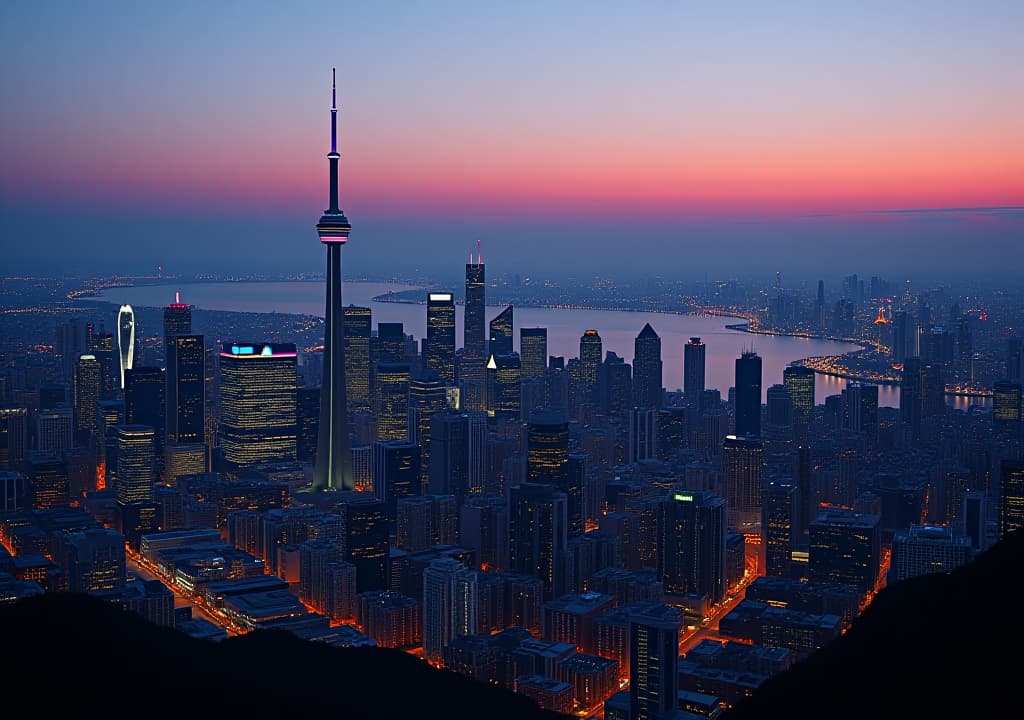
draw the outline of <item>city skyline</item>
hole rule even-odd
[[[95,270],[106,248],[123,250],[120,271],[224,269],[312,271],[320,265],[302,229],[319,206],[317,109],[323,95],[314,78],[337,64],[348,210],[360,217],[361,250],[348,261],[352,272],[370,272],[388,261],[405,271],[439,269],[483,239],[489,261],[534,273],[566,265],[597,271],[622,264],[697,273],[745,269],[786,261],[791,273],[829,268],[837,256],[945,272],[997,272],[992,258],[1011,251],[1024,223],[1024,163],[1016,136],[1022,102],[1006,91],[1024,58],[1013,31],[1024,18],[1019,4],[945,3],[940,13],[907,5],[731,7],[653,4],[586,14],[579,4],[479,8],[454,2],[436,10],[405,3],[383,9],[305,3],[284,13],[271,6],[160,9],[87,3],[68,5],[57,17],[28,6],[9,11],[2,33],[11,60],[0,81],[10,112],[0,189],[4,235],[23,239],[8,251],[12,268],[28,272],[53,262],[37,248],[59,248],[70,270]],[[77,218],[75,242],[71,245],[44,219],[56,193]],[[334,40],[332,19],[345,22],[345,42]],[[61,163],[38,162],[57,147]],[[969,239],[972,253],[954,249]]]
[[[998,640],[1013,642],[1024,624],[984,610],[1016,594],[1008,575],[1024,551],[1024,291],[1014,260],[1024,224],[1024,166],[1009,59],[1024,56],[1010,29],[1024,7],[837,5],[554,4],[297,4],[135,5],[86,0],[57,12],[19,7],[0,31],[14,59],[0,71],[0,96],[13,101],[0,187],[5,272],[0,275],[0,634],[11,640],[14,687],[76,706],[137,705],[177,693],[199,715],[229,707],[239,717],[280,713],[628,720],[799,716],[810,708],[842,718],[1004,712]],[[85,657],[84,672],[53,675],[46,659]],[[129,659],[118,682],[90,671]],[[968,631],[947,632],[957,612]]]

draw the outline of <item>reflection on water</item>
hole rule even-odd
[[[823,404],[826,396],[841,394],[848,381],[844,378],[821,374],[816,375],[815,390],[815,400],[817,404]],[[992,400],[988,397],[973,397],[957,395],[946,395],[947,405],[955,409],[966,411],[972,407],[990,409]],[[879,384],[879,406],[899,408],[900,390],[898,384]]]

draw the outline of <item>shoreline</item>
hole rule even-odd
[[[848,355],[872,348],[870,344],[855,339],[823,336],[809,333],[794,333],[760,330],[750,328],[751,318],[731,312],[698,307],[681,310],[619,307],[548,303],[525,302],[518,306],[542,309],[629,312],[646,312],[676,315],[688,315],[730,318],[741,321],[722,325],[727,330],[759,335],[802,338],[815,340],[844,343],[858,346],[861,350],[852,350],[842,355]],[[196,279],[142,278],[143,282],[129,281],[76,292],[74,300],[112,305],[117,303],[101,296],[102,291],[110,288],[129,287],[151,287],[179,283],[183,285],[197,284],[260,283],[276,282],[323,282],[323,278],[302,278],[280,279],[257,278],[219,279]],[[898,387],[900,381],[895,379],[876,379],[854,373],[832,372],[811,368],[817,374],[850,380]],[[425,301],[390,296],[388,292],[370,298],[372,302],[418,305],[425,305]],[[947,389],[945,394],[966,397],[991,398],[991,393],[967,391],[955,391]],[[306,313],[267,313],[248,311],[218,310],[197,308],[209,312],[293,315],[297,317],[307,317]],[[347,281],[353,283],[387,283],[387,280],[363,279]],[[499,307],[510,303],[503,301],[494,303],[488,303],[488,307]],[[800,365],[812,357],[806,357],[790,363]],[[142,305],[138,307],[160,309],[159,305]],[[422,290],[428,290],[430,286],[422,286]],[[408,292],[408,288],[395,293]]]
[[[841,342],[857,345],[863,350],[868,350],[872,348],[870,344],[850,338],[838,338],[806,333],[792,333],[757,330],[749,328],[750,319],[746,319],[743,323],[737,323],[724,326],[728,329],[752,334],[794,337]],[[872,378],[862,374],[827,371],[811,367],[815,373],[827,376],[840,378],[846,380],[898,387],[902,380],[887,378]],[[947,386],[944,391],[944,395],[951,396],[973,398],[990,398],[994,395],[989,391],[955,390]],[[811,358],[805,358],[795,363],[807,367],[802,363]],[[843,355],[848,355],[861,351],[851,351]]]

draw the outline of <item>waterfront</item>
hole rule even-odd
[[[842,354],[860,349],[854,344],[813,338],[754,334],[727,328],[739,319],[725,316],[515,306],[514,315],[518,346],[518,329],[525,327],[547,327],[549,356],[578,357],[580,335],[590,327],[599,331],[605,352],[612,350],[627,362],[632,362],[635,337],[648,321],[661,338],[664,385],[670,391],[682,387],[683,347],[690,337],[701,337],[707,346],[706,387],[719,389],[724,399],[734,382],[735,360],[745,350],[753,348],[763,359],[763,393],[772,384],[781,382],[783,369],[793,361],[813,356]],[[94,299],[140,307],[161,307],[173,300],[175,291],[181,291],[181,299],[199,310],[312,315],[324,316],[324,281],[287,282],[230,282],[159,284],[108,288]],[[406,333],[422,339],[426,331],[426,304],[378,301],[373,298],[416,288],[407,284],[372,282],[345,282],[343,290],[344,303],[371,307],[374,326],[379,322],[402,322]],[[821,404],[826,396],[842,392],[846,380],[818,373],[816,384],[816,400]],[[899,407],[899,386],[879,385],[879,403],[886,407]],[[456,305],[456,338],[460,347],[462,336],[462,305]],[[966,409],[969,398],[949,396],[950,405]],[[502,307],[488,307],[487,320],[498,314]]]

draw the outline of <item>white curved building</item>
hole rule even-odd
[[[118,333],[118,343],[120,374],[120,387],[123,392],[125,385],[125,371],[133,368],[133,363],[135,343],[135,326],[134,311],[130,305],[122,305],[119,310],[117,323]]]

